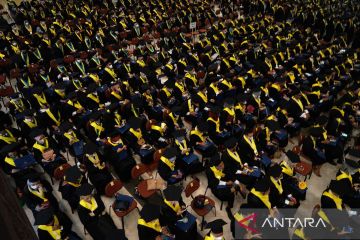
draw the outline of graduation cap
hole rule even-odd
[[[277,178],[281,175],[282,171],[282,167],[280,165],[276,164],[276,165],[271,166],[268,173],[269,173],[270,176]]]
[[[48,207],[48,208],[43,209],[36,213],[35,216],[35,221],[34,225],[46,225],[53,221],[54,219],[54,211],[52,207]]]
[[[207,229],[211,229],[211,232],[215,234],[219,234],[223,233],[223,226],[227,224],[224,220],[220,219],[217,219],[211,222],[207,223],[206,228]]]
[[[68,121],[64,121],[64,123],[63,121],[59,127],[61,133],[65,133],[66,132],[70,129],[72,129],[74,125]]]
[[[183,139],[186,135],[186,133],[185,129],[181,129],[177,130],[172,133],[174,137],[175,138],[179,139]]]
[[[129,124],[131,128],[136,129],[137,129],[141,128],[142,122],[142,120],[141,119],[136,117],[133,117],[128,120],[128,124]]]
[[[199,121],[197,125],[197,128],[199,131],[204,133],[208,131],[208,123],[204,121]]]
[[[286,155],[292,163],[296,163],[300,162],[300,158],[299,155],[298,155],[292,151],[290,150],[289,150],[285,153]]]
[[[102,111],[94,111],[89,117],[89,119],[94,120],[98,120],[102,115]]]
[[[15,143],[9,144],[8,144],[2,148],[1,147],[0,154],[6,154],[10,152],[14,152],[16,151],[19,146],[20,148],[20,143],[16,142]]]
[[[350,190],[347,184],[344,182],[343,181],[331,180],[329,187],[330,190],[335,193],[339,195],[340,196],[342,196],[348,193]]]
[[[43,87],[41,87],[37,86],[39,87],[34,87],[32,90],[32,94],[41,94],[43,91]]]
[[[280,129],[280,125],[277,121],[273,120],[270,120],[266,121],[266,127],[267,127],[272,131],[276,131]]]
[[[309,131],[310,135],[314,137],[321,137],[324,131],[325,130],[321,127],[312,127]]]
[[[255,183],[254,188],[256,191],[263,192],[267,192],[265,191],[269,190],[270,186],[270,182],[268,178],[263,178],[259,180]]]
[[[170,159],[176,156],[178,153],[177,149],[174,147],[170,147],[166,149],[165,150],[163,156],[167,158],[168,159]]]
[[[227,104],[228,106],[232,106],[236,103],[235,102],[234,98],[228,98],[226,99],[225,100],[225,104]]]
[[[32,115],[36,112],[35,111],[34,109],[27,109],[22,112],[24,117],[27,116],[34,116]]]
[[[171,112],[176,115],[179,115],[182,109],[182,107],[180,106],[174,106],[171,108]]]
[[[210,111],[216,114],[221,112],[221,110],[222,110],[220,106],[216,105],[214,105],[210,107]]]
[[[80,170],[77,166],[73,166],[66,170],[64,177],[64,180],[68,182],[74,183],[79,184],[82,178],[82,174]]]
[[[221,162],[221,158],[219,154],[218,153],[214,155],[213,155],[210,160],[210,166],[218,166]]]
[[[76,91],[72,92],[67,95],[67,99],[74,99],[78,97],[78,95]]]
[[[89,155],[96,153],[98,149],[98,147],[95,143],[91,142],[89,142],[85,145],[84,150],[84,152],[87,154],[91,154]]]
[[[142,219],[146,222],[149,222],[159,218],[160,214],[160,206],[152,204],[145,204],[140,212],[140,215]]]
[[[87,183],[82,184],[78,189],[77,187],[76,194],[79,196],[86,196],[91,195],[94,189],[94,188],[91,184]]]
[[[319,116],[316,120],[316,122],[320,125],[324,125],[328,122],[328,118],[324,115]]]
[[[54,84],[54,89],[61,89],[65,90],[66,88],[66,86],[65,82],[61,82],[57,83],[55,86]]]
[[[92,83],[88,85],[87,89],[87,93],[92,93],[96,91],[97,91],[98,86],[94,83]]]
[[[235,147],[237,142],[236,138],[232,137],[233,138],[228,139],[224,144],[225,147],[229,149],[231,149]]]
[[[180,200],[183,189],[181,187],[173,185],[169,185],[163,192],[164,196],[167,201],[179,201],[179,198]]]
[[[36,128],[30,132],[29,137],[33,139],[39,136],[44,134],[44,129],[38,128],[38,127]]]

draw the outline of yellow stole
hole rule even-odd
[[[159,126],[155,125],[153,125],[152,124],[151,129],[157,131],[162,135],[163,135],[164,129]]]
[[[142,139],[142,134],[141,130],[135,130],[132,128],[129,129],[129,130],[138,140]]]
[[[42,153],[44,153],[46,149],[50,148],[49,147],[49,144],[47,139],[44,140],[44,145],[42,145],[37,142],[33,145],[33,148],[37,149]]]
[[[178,145],[181,151],[186,150],[186,153],[184,154],[189,155],[189,153],[187,149],[188,149],[187,147],[187,143],[185,139],[184,139],[180,142],[179,140],[175,139],[176,146],[177,145]]]
[[[187,104],[188,104],[188,108],[189,112],[194,112],[194,108],[191,102],[191,99],[188,99]]]
[[[250,192],[261,200],[268,209],[271,209],[271,204],[269,199],[269,195],[268,194],[264,195],[264,194],[258,191],[257,191],[253,188]]]
[[[59,119],[56,119],[52,112],[51,113],[50,109],[47,109],[46,112],[51,119],[55,122],[56,126],[60,126],[61,122],[60,123],[60,114],[58,111],[58,117]]]
[[[91,211],[92,212],[96,210],[98,206],[96,201],[94,197],[91,198],[91,203],[88,203],[88,202],[84,200],[80,200],[80,203],[79,204],[83,207]]]
[[[111,75],[111,76],[114,80],[117,76],[113,69],[111,69],[107,67],[105,67],[105,71],[110,75]]]
[[[100,134],[101,136],[101,132],[103,132],[105,130],[103,126],[102,128],[102,125],[98,125],[94,120],[90,125],[94,128],[95,132],[99,138]]]
[[[196,129],[194,131],[193,129],[190,133],[190,135],[194,135],[198,136],[201,140],[203,142],[207,141],[206,140],[202,133]]]
[[[0,139],[4,141],[8,144],[15,143],[16,141],[16,139],[13,135],[9,130],[5,129],[5,130],[9,136],[10,137],[8,137],[1,135],[0,134]]]
[[[178,203],[177,202],[175,206],[170,202],[165,199],[164,198],[164,203],[172,209],[173,211],[177,213],[178,212],[181,210],[180,204]]]
[[[282,172],[289,176],[293,176],[293,169],[288,165],[286,161],[282,161],[280,164],[280,165],[282,168]]]
[[[5,162],[10,165],[14,167],[16,166],[13,158],[7,157],[5,157]]]
[[[200,97],[206,104],[208,101],[207,96],[202,92],[198,92],[197,95],[200,96]]]
[[[221,92],[220,91],[217,86],[216,87],[214,83],[211,83],[210,85],[210,89],[211,87],[214,91],[216,96],[217,95]]]
[[[251,141],[245,134],[244,137],[245,140],[250,146],[253,150],[256,156],[257,154],[258,156],[258,152],[254,138],[253,137]]]
[[[209,121],[214,122],[216,125],[216,132],[218,133],[222,132],[220,130],[220,119],[216,120],[214,120],[214,119],[210,117],[206,120]]]
[[[183,85],[181,83],[177,82],[176,81],[175,86],[183,93],[184,93],[185,89]]]
[[[46,97],[43,92],[41,95],[41,96],[37,94],[33,94],[33,95],[37,100],[40,106],[44,106],[47,102]]]
[[[281,180],[278,180],[274,179],[271,175],[270,179],[271,181],[277,189],[280,194],[284,193],[283,192],[283,189]]]
[[[22,112],[26,109],[25,108],[23,101],[21,99],[17,101],[14,101],[13,99],[9,101],[15,106],[16,110],[20,111],[18,112]]]
[[[100,102],[99,96],[95,95],[91,93],[90,93],[86,96],[89,98],[94,101],[95,101],[98,105]]]
[[[295,99],[297,98],[293,97],[292,98],[298,105],[301,109],[301,111],[304,111],[304,107],[300,99]]]
[[[228,107],[224,108],[224,112],[225,110],[230,116],[234,116],[235,114],[235,110],[232,108],[226,108]]]
[[[53,90],[61,97],[64,98],[65,96],[65,91],[57,89]]]
[[[102,169],[106,168],[105,167],[105,163],[101,163],[101,160],[100,162],[99,157],[97,153],[96,152],[94,157],[92,156],[88,156],[88,158],[94,165],[96,167],[101,170]]]
[[[83,108],[79,102],[77,101],[78,102],[73,102],[70,100],[68,100],[67,104],[69,104],[69,105],[74,107],[79,110],[79,109],[83,109]]]
[[[175,163],[171,162],[170,160],[163,156],[161,156],[160,160],[166,164],[173,172],[175,168]]]
[[[34,191],[29,188],[30,193],[31,193],[39,198],[43,200],[43,202],[49,201],[48,200],[48,199],[44,197],[44,193],[42,189],[39,191]]]
[[[332,193],[329,191],[325,191],[323,194],[323,196],[326,196],[330,198],[335,202],[336,206],[336,207],[338,210],[342,210],[342,199],[336,196]]]
[[[70,144],[80,141],[79,140],[76,135],[72,130],[71,133],[64,133],[64,135],[68,140],[69,138]]]
[[[232,158],[237,162],[239,163],[242,168],[243,166],[243,165],[239,155],[236,151],[234,152],[233,152],[228,149],[227,148],[227,152],[231,158]]]
[[[336,178],[337,181],[344,179],[349,179],[349,180],[351,183],[352,185],[352,177],[351,175],[346,173],[346,172],[341,171],[341,174],[338,176]]]
[[[219,180],[226,175],[222,172],[223,171],[217,169],[216,166],[214,166],[210,167],[210,168],[213,173],[216,179],[217,178]]]
[[[112,91],[111,94],[112,95],[119,100],[123,100],[122,99],[121,95],[114,91]]]
[[[179,117],[175,117],[172,112],[168,115],[172,120],[174,124],[176,124],[178,120]]]
[[[39,229],[46,231],[50,234],[53,239],[57,240],[61,240],[61,229],[53,230],[54,225],[55,226],[58,226],[59,224],[58,218],[55,215],[54,217],[54,222],[52,226],[44,225],[39,225],[38,228]]]
[[[145,222],[145,220],[140,218],[138,220],[138,225],[141,225],[152,229],[160,233],[161,231],[161,227],[159,219],[154,220],[150,222]]]

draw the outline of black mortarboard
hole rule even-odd
[[[201,121],[199,121],[197,125],[197,129],[202,132],[203,132],[203,133],[208,131],[208,126],[207,122]]]
[[[35,110],[33,109],[27,109],[22,112],[23,114],[23,116],[32,116],[34,114]]]
[[[270,182],[268,178],[263,178],[259,180],[255,183],[254,188],[256,191],[263,192],[267,192],[265,191],[269,190],[270,186]]]
[[[214,105],[210,107],[210,111],[214,113],[220,113],[221,111],[221,107],[218,106],[218,105]]]
[[[8,144],[2,148],[1,147],[0,154],[6,154],[10,152],[15,152],[20,145],[18,142],[14,142],[16,143]]]
[[[182,109],[181,106],[174,106],[171,108],[171,112],[176,115],[179,115]]]
[[[140,212],[140,215],[143,220],[145,220],[145,222],[149,222],[159,218],[160,214],[160,206],[152,204],[145,204]]]
[[[342,181],[332,180],[331,181],[329,185],[329,189],[333,192],[339,195],[340,197],[348,193],[350,189],[348,188],[346,183]]]
[[[219,154],[218,153],[214,155],[213,155],[210,160],[210,165],[213,166],[217,166],[221,163],[221,159]]]
[[[44,129],[38,128],[36,128],[30,132],[29,137],[33,139],[39,136],[44,134]]]
[[[66,85],[65,82],[60,82],[54,85],[54,89],[61,89],[65,90],[66,89]]]
[[[271,166],[269,170],[269,175],[276,178],[280,176],[282,172],[282,167],[280,165],[276,164],[276,165]]]
[[[95,83],[90,84],[87,88],[87,93],[92,93],[96,91],[98,87]]]
[[[183,138],[186,136],[186,132],[185,129],[180,129],[173,132],[173,134],[174,138],[180,138],[178,139]]]
[[[60,131],[63,133],[67,132],[68,130],[73,128],[73,124],[68,121],[64,121],[64,123],[63,121],[59,127]]]
[[[225,147],[229,149],[231,149],[236,146],[237,141],[236,138],[232,137],[233,138],[228,139],[224,144]]]
[[[34,87],[32,90],[32,94],[41,94],[43,90],[43,87]]]
[[[91,142],[89,142],[85,145],[84,150],[84,152],[87,154],[94,154],[96,151],[97,153],[98,147],[95,143]]]
[[[133,117],[128,120],[128,124],[129,124],[131,128],[136,129],[141,128],[142,122],[143,121],[139,118]]]
[[[290,150],[289,150],[285,153],[286,155],[292,163],[296,163],[300,162],[300,158],[299,155],[298,155],[292,151]]]
[[[43,209],[36,213],[34,217],[35,217],[35,221],[34,225],[46,225],[53,221],[54,219],[54,211],[52,207],[48,207],[48,208]]]
[[[73,166],[68,169],[67,169],[65,173],[64,178],[65,181],[77,184],[80,183],[80,182],[82,178],[82,174],[80,170],[77,166]]]
[[[181,197],[182,191],[183,191],[181,187],[173,185],[169,185],[163,192],[164,196],[167,201],[179,201],[179,200]]]
[[[176,148],[174,147],[170,147],[166,149],[165,150],[163,156],[169,159],[175,157],[178,153]]]
[[[325,125],[328,121],[328,118],[324,115],[319,116],[317,119],[316,117],[316,122],[321,125]]]
[[[312,127],[309,131],[310,135],[312,135],[314,137],[318,137],[322,136],[322,135],[324,131],[325,130],[321,127]]]
[[[89,117],[89,119],[94,120],[95,120],[99,119],[102,115],[102,111],[94,111]]]
[[[226,104],[231,106],[235,104],[235,102],[234,98],[229,98],[225,99],[225,102]]]
[[[83,184],[79,187],[78,188],[77,190],[76,188],[76,195],[81,196],[86,196],[91,195],[94,190],[94,186],[89,183],[85,183]]]
[[[274,120],[270,120],[266,121],[266,127],[267,127],[272,131],[276,131],[280,129],[280,126],[278,122]]]
[[[211,229],[211,232],[215,234],[219,234],[223,232],[223,226],[227,224],[224,220],[221,219],[217,219],[211,222],[207,223],[206,228],[207,229]]]
[[[78,95],[76,91],[72,92],[67,95],[67,99],[73,99],[77,98]]]

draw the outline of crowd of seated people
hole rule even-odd
[[[9,95],[0,118],[1,168],[15,180],[18,197],[24,197],[35,218],[40,239],[78,239],[77,234],[71,231],[71,221],[59,208],[50,183],[42,177],[42,170],[53,179],[58,168],[65,167],[70,154],[77,163],[65,171],[58,186],[62,197],[78,215],[87,232],[95,239],[105,239],[120,233],[106,212],[100,196],[106,194],[106,186],[116,178],[124,182],[131,181],[131,170],[136,164],[135,155],[147,166],[154,164],[154,154],[161,149],[161,156],[156,164],[159,176],[167,183],[168,188],[181,184],[187,176],[206,173],[209,191],[223,204],[233,225],[248,214],[246,209],[257,208],[264,209],[274,216],[286,208],[293,215],[306,194],[306,185],[295,177],[294,165],[285,159],[274,161],[278,154],[284,152],[291,140],[299,137],[302,155],[311,161],[314,174],[321,178],[320,168],[325,162],[335,165],[344,163],[344,151],[354,128],[358,128],[360,114],[359,15],[360,5],[355,1],[295,1],[235,0],[231,3],[219,0],[205,1],[122,0],[116,1],[46,1],[24,1],[18,6],[10,1],[9,8],[16,22],[0,32],[0,73],[8,82],[16,80],[16,93]],[[139,239],[183,239],[175,226],[186,209],[177,191],[164,197],[165,206],[158,211],[156,206],[146,207],[138,222]],[[321,207],[344,211],[343,203],[356,209],[358,194],[357,178],[340,171],[321,198]],[[223,239],[222,222],[216,222],[204,239]],[[333,225],[332,216],[328,217],[331,233],[355,234]],[[245,200],[239,212],[233,208],[237,193]],[[190,239],[197,239],[196,226],[188,234]],[[244,237],[257,238],[249,232],[244,232]],[[297,236],[304,237],[305,232],[299,229]],[[196,22],[196,29],[190,29],[190,23]]]

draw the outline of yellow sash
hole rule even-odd
[[[169,97],[171,96],[171,95],[170,91],[165,87],[164,88],[163,86],[162,91],[164,91],[164,92],[168,98]]]
[[[39,188],[42,190],[38,191],[34,191],[29,188],[30,193],[31,193],[39,198],[43,200],[43,202],[49,201],[48,200],[48,199],[44,197],[44,193],[42,189],[43,188]]]
[[[301,111],[304,111],[304,107],[300,99],[295,99],[297,98],[293,97],[292,98],[298,105],[301,109]]]
[[[61,229],[53,230],[54,225],[55,226],[58,226],[59,224],[58,218],[55,215],[54,217],[54,222],[52,226],[44,225],[39,225],[38,228],[39,229],[46,231],[50,234],[53,239],[57,240],[61,240]]]
[[[106,168],[105,167],[105,163],[103,162],[102,164],[97,153],[96,152],[94,157],[92,156],[88,156],[88,158],[94,165],[96,167],[101,170],[102,169]]]
[[[227,148],[227,152],[231,158],[232,158],[237,162],[239,163],[242,168],[243,166],[243,165],[239,155],[236,151],[234,152],[233,152],[228,149]]]
[[[275,186],[280,194],[284,193],[283,192],[283,189],[281,180],[275,180],[271,175],[270,179],[271,181]]]
[[[14,167],[16,166],[13,158],[7,157],[5,157],[5,162],[10,165]]]
[[[84,200],[80,200],[80,203],[79,204],[83,207],[91,211],[92,212],[96,210],[98,206],[96,201],[94,197],[91,198],[91,203],[88,203],[88,202]]]
[[[188,102],[188,108],[189,112],[194,112],[194,108],[191,102],[191,99],[188,99],[187,104]]]
[[[170,202],[165,199],[164,198],[164,203],[168,206],[175,212],[177,213],[178,212],[181,210],[181,207],[179,203],[176,203],[175,207],[171,202]]]
[[[178,145],[180,150],[182,151],[186,151],[186,153],[184,154],[189,155],[188,149],[187,147],[187,143],[185,139],[184,138],[181,142],[176,139],[175,140],[176,145]]]
[[[190,133],[190,135],[194,135],[198,136],[201,140],[203,142],[207,141],[206,140],[202,133],[196,129],[194,131],[193,129]]]
[[[98,105],[100,102],[99,96],[95,95],[91,93],[90,93],[86,96],[96,102]]]
[[[282,172],[289,176],[293,176],[293,169],[288,165],[286,161],[282,161],[280,164],[280,165],[282,168]]]
[[[26,109],[25,108],[23,101],[21,99],[17,101],[14,101],[13,99],[9,101],[15,106],[16,110],[20,111],[18,112],[22,112]]]
[[[296,229],[294,232],[295,235],[301,239],[306,239],[303,228],[299,229]]]
[[[161,227],[159,219],[154,220],[150,222],[145,222],[145,220],[140,218],[138,220],[138,224],[152,229],[160,233],[161,231]]]
[[[337,181],[344,179],[349,179],[349,180],[351,183],[352,185],[352,177],[351,175],[346,173],[346,172],[341,171],[341,174],[338,176],[336,178]]]
[[[183,85],[181,83],[177,82],[176,81],[175,86],[182,92],[180,93],[184,93],[185,89]]]
[[[33,94],[33,95],[37,100],[40,106],[44,106],[47,102],[46,97],[44,93],[42,93],[41,96],[37,94]]]
[[[0,139],[4,141],[8,144],[15,143],[16,141],[16,139],[11,132],[7,129],[5,129],[5,130],[9,136],[10,137],[8,137],[1,135],[0,134]]]
[[[79,140],[76,135],[72,130],[71,133],[64,133],[64,136],[68,139],[69,139],[70,144],[72,144],[79,141]]]
[[[344,111],[340,109],[337,107],[333,107],[332,109],[339,111],[342,116],[343,118],[344,116]]]
[[[198,92],[197,95],[200,96],[200,97],[206,104],[208,101],[207,96],[202,92]]]
[[[204,240],[215,240],[215,238],[210,232],[210,235],[209,236],[205,236]],[[224,240],[223,236],[222,239],[223,240]]]
[[[228,107],[224,108],[224,112],[225,110],[230,116],[234,116],[235,114],[235,110],[232,108],[226,108]]]
[[[110,74],[112,78],[115,79],[117,76],[115,72],[113,72],[115,71],[107,67],[105,67],[105,70],[108,74],[109,72],[109,76]]]
[[[175,168],[175,163],[171,162],[170,160],[163,156],[161,156],[160,160],[166,164],[173,172]]]
[[[53,90],[61,97],[64,98],[65,96],[65,91],[57,89]]]
[[[60,123],[60,114],[58,111],[58,117],[59,119],[56,119],[52,112],[51,113],[50,109],[47,109],[46,112],[51,119],[55,122],[56,126],[60,126],[61,122]]]
[[[253,188],[250,192],[261,200],[268,209],[271,209],[271,204],[269,200],[269,195],[267,194],[265,195],[258,191],[257,191]]]
[[[216,166],[213,166],[209,168],[212,170],[212,171],[216,179],[217,178],[219,180],[226,175],[222,172],[223,171],[217,169]]]
[[[207,120],[207,121],[211,121],[215,123],[216,125],[216,132],[218,133],[222,132],[220,130],[220,119],[216,120],[212,119],[214,118],[209,117]]]
[[[138,140],[142,139],[142,134],[141,130],[137,130],[139,131],[132,129],[134,128],[130,128],[129,130]]]
[[[42,145],[37,142],[33,145],[33,148],[37,149],[42,153],[46,152],[44,151],[49,148],[49,144],[47,139],[44,139],[44,145]]]
[[[122,99],[121,95],[116,92],[112,91],[111,94],[112,95],[119,100],[123,100]]]
[[[175,117],[172,112],[168,115],[170,117],[175,125],[176,123],[177,125],[177,122],[179,118],[180,117]]]
[[[69,104],[69,105],[74,107],[79,110],[82,109],[83,109],[83,108],[79,102],[78,101],[74,103],[73,101],[69,100],[68,100],[67,104]]]
[[[245,135],[244,136],[245,141],[250,145],[250,146],[253,150],[256,156],[257,154],[258,156],[258,152],[254,138],[251,140]]]
[[[336,207],[338,210],[342,210],[342,199],[336,196],[332,193],[328,191],[325,191],[323,194],[323,196],[326,196],[330,198],[335,202],[336,206]]]
[[[93,127],[98,137],[102,134],[100,133],[103,132],[105,130],[103,126],[102,128],[102,125],[98,125],[94,120],[90,125]]]
[[[163,135],[164,129],[161,127],[156,125],[152,125],[151,128],[153,130],[157,131],[162,135]]]
[[[217,86],[216,87],[214,83],[211,83],[210,85],[210,89],[211,87],[214,91],[216,96],[217,95],[221,92],[220,91]]]

